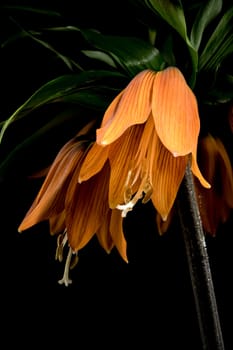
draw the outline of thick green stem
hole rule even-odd
[[[215,294],[207,249],[198,206],[195,193],[195,189],[190,164],[188,164],[179,192],[177,201],[179,214],[184,240],[190,274],[194,296],[203,349],[204,350],[224,350],[224,345]]]

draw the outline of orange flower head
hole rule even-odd
[[[85,181],[97,173],[106,161],[110,162],[111,172],[109,186],[109,204],[112,209],[117,208],[122,211],[123,217],[132,209],[139,199],[145,202],[151,199],[155,207],[165,221],[175,201],[179,186],[184,176],[189,155],[192,159],[192,171],[204,187],[209,188],[209,184],[203,177],[197,165],[196,154],[200,125],[197,102],[194,94],[187,84],[181,72],[174,66],[159,72],[148,70],[143,71],[136,75],[124,90],[114,99],[105,112],[101,125],[96,134],[96,143],[92,146],[83,163],[80,171],[79,182]]]
[[[225,147],[221,140],[209,134],[205,137],[201,139],[199,145],[200,149],[199,156],[200,166],[205,176],[211,184],[211,189],[207,191],[205,188],[201,187],[199,183],[195,180],[195,186],[204,230],[208,233],[215,235],[221,223],[226,222],[233,208],[233,172],[231,163]]]
[[[19,233],[42,221],[49,220],[51,234],[59,234],[57,242],[58,246],[56,255],[57,259],[61,261],[63,257],[63,248],[67,242],[69,246],[69,250],[63,278],[58,282],[67,285],[72,282],[69,278],[69,268],[71,264],[71,258],[73,254],[77,257],[78,251],[84,247],[91,239],[96,234],[101,246],[109,253],[115,245],[123,259],[127,262],[126,243],[122,227],[122,217],[120,212],[116,209],[110,209],[108,203],[108,187],[110,172],[109,162],[106,162],[100,171],[89,180],[81,184],[78,184],[79,172],[90,143],[75,137],[65,144],[56,157],[47,174],[39,192],[30,208],[18,228]]]

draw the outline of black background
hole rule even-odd
[[[2,336],[6,338],[7,349],[16,344],[21,347],[50,346],[73,346],[79,349],[99,348],[133,348],[166,350],[175,348],[191,350],[201,350],[201,344],[197,317],[183,239],[179,224],[175,219],[167,234],[159,236],[156,230],[154,210],[150,203],[143,205],[138,205],[134,211],[130,212],[124,223],[124,229],[128,245],[129,264],[124,263],[115,249],[109,256],[104,252],[95,238],[80,252],[80,257],[77,267],[70,272],[74,283],[68,287],[60,286],[57,281],[62,277],[64,264],[55,261],[56,237],[49,236],[47,223],[43,223],[21,234],[17,233],[17,228],[40,186],[40,182],[26,180],[19,163],[13,174],[1,180],[1,240],[2,272],[1,276],[2,304]],[[226,350],[233,349],[232,330],[232,292],[232,262],[232,216],[228,222],[220,227],[216,237],[206,236],[207,246]],[[67,1],[56,5],[57,9],[65,12],[70,21],[75,21],[86,27],[97,27],[101,30],[122,33],[126,30],[130,33],[143,30],[143,26],[128,15],[123,2],[108,2],[104,7],[102,2],[84,2],[80,8],[77,3]],[[9,61],[3,56],[4,65],[1,65],[2,87],[1,116],[5,118],[28,96],[43,82],[39,71],[46,67],[46,59],[35,55],[33,63],[39,68],[32,80],[31,71],[31,61],[24,61],[22,52],[18,52],[20,60],[11,55]],[[56,72],[52,72],[46,78],[51,78]],[[39,1],[32,5],[42,5]],[[34,54],[28,49],[29,56]]]

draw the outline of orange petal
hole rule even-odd
[[[233,134],[233,103],[231,103],[228,111],[228,120],[230,129]]]
[[[192,172],[198,179],[202,185],[204,187],[208,189],[212,186],[204,179],[204,178],[201,173],[196,160],[196,152],[194,153],[192,153],[192,157],[191,168]]]
[[[136,75],[123,92],[122,92],[115,98],[106,111],[103,120],[102,124],[100,129],[97,129],[97,143],[99,144],[106,145],[111,143],[121,136],[127,128],[133,125],[143,123],[146,121],[151,110],[151,90],[154,78],[156,73],[149,70],[145,70]]]
[[[205,231],[215,236],[218,224],[218,220],[217,219],[219,215],[219,212],[216,212],[215,207],[216,209],[216,204],[213,202],[215,201],[214,194],[212,188],[208,190],[205,188],[203,188],[197,180],[198,179],[194,179],[195,188],[197,201],[198,203],[201,219],[203,227]]]
[[[116,206],[124,202],[127,189],[129,189],[134,179],[132,174],[132,177],[130,179],[130,174],[132,173],[135,160],[135,157],[138,150],[138,147],[143,130],[143,125],[137,125],[130,128],[117,140],[109,146],[109,157],[111,169],[111,173],[109,187],[109,203],[111,208],[116,208]]]
[[[103,147],[99,145],[95,142],[91,147],[84,159],[81,169],[80,169],[78,181],[80,183],[87,180],[99,172],[103,167],[107,160],[108,156],[108,147]]]
[[[154,80],[152,103],[152,109],[156,130],[161,141],[168,150],[175,156],[182,156],[191,153],[196,146],[200,127],[198,108],[196,98],[192,91],[187,84],[181,72],[176,67],[170,67],[157,73]]]
[[[173,206],[165,222],[157,211],[156,215],[156,222],[159,235],[163,235],[168,229],[171,223],[174,213],[174,208]]]
[[[110,223],[112,211],[110,210],[109,210],[99,229],[96,233],[96,235],[100,244],[104,249],[109,254],[114,246],[114,243],[112,237],[110,233]]]
[[[218,178],[218,187],[220,184],[220,188],[221,194],[225,201],[227,205],[231,208],[233,208],[233,171],[230,159],[227,153],[226,149],[224,145],[220,139],[216,138],[215,140],[216,144],[216,149],[217,153],[215,176],[216,178],[217,168],[218,167],[220,171],[221,182]]]
[[[121,215],[121,212],[117,209],[113,209],[112,212],[111,218],[110,229],[111,235],[115,245],[122,258],[127,262],[128,262],[127,253],[127,243],[124,235],[123,228],[123,219]]]
[[[230,212],[233,207],[233,174],[230,160],[225,148],[221,140],[210,135],[208,135],[199,141],[199,162],[205,176],[211,184],[211,188],[207,190],[202,187],[196,180],[195,185],[203,226],[206,232],[215,235],[220,224],[225,222],[229,218]]]
[[[153,177],[153,193],[151,198],[154,205],[157,210],[164,220],[166,220],[174,203],[180,185],[185,173],[185,169],[188,161],[188,156],[180,157],[175,157],[160,143],[158,158],[157,162],[154,164]]]
[[[108,192],[109,174],[110,170],[107,162],[102,171],[98,173],[87,181],[78,184],[77,177],[73,176],[68,189],[67,192],[65,204],[66,216],[66,221],[68,240],[71,247],[74,251],[77,251],[86,245],[100,227],[105,219],[106,216],[109,209],[108,204]]]
[[[64,208],[64,201],[70,177],[76,168],[81,166],[81,162],[85,149],[83,142],[78,141],[74,138],[65,145],[62,148],[55,159],[42,185],[40,190],[28,212],[18,228],[19,232],[23,231],[36,224],[41,221],[49,219],[49,217],[59,214]]]
[[[55,216],[50,217],[49,220],[50,234],[53,235],[64,232],[65,228],[66,228],[65,217],[65,211],[64,211],[59,214]]]

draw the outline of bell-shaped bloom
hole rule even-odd
[[[233,133],[233,102],[232,102],[229,107],[228,113],[228,117],[229,127],[232,133]]]
[[[195,185],[199,207],[204,230],[208,233],[215,235],[220,225],[221,224],[227,221],[233,208],[233,171],[231,163],[225,147],[221,140],[209,134],[201,139],[199,143],[200,151],[198,152],[199,156],[199,163],[205,177],[211,183],[211,189],[207,190],[201,186],[196,180]]]
[[[63,247],[67,242],[69,246],[69,253],[67,258],[70,262],[71,254],[75,254],[87,244],[96,233],[101,246],[109,253],[115,245],[124,260],[127,261],[126,246],[126,242],[122,227],[122,216],[118,209],[110,209],[108,203],[108,188],[110,173],[110,167],[107,161],[101,170],[89,180],[81,184],[78,181],[80,168],[87,152],[90,142],[75,137],[65,144],[57,155],[47,174],[39,192],[18,228],[19,232],[23,231],[42,221],[49,220],[51,234],[61,234],[62,239],[58,239],[59,260],[61,260]],[[65,269],[64,278],[59,282],[67,285],[71,282],[68,277],[69,263]]]
[[[191,159],[192,173],[198,178],[202,186],[209,188],[209,184],[203,177],[197,164],[196,157],[197,147],[200,125],[197,102],[194,94],[187,84],[180,70],[172,66],[159,72],[148,70],[143,71],[136,75],[124,90],[114,99],[105,112],[101,125],[96,134],[96,141],[86,156],[81,168],[79,178],[80,183],[89,179],[100,171],[106,162],[110,162],[109,203],[111,209],[117,208],[122,211],[123,218],[132,209],[139,199],[145,202],[151,199],[155,208],[165,221],[174,203],[180,184],[183,179],[189,156]]]

